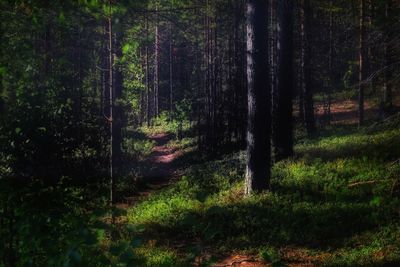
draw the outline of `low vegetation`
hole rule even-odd
[[[140,235],[143,240],[152,245],[146,246],[150,259],[156,257],[161,266],[174,266],[182,263],[182,254],[189,263],[197,256],[203,256],[205,263],[208,259],[206,254],[224,256],[233,251],[256,255],[265,260],[280,262],[312,262],[329,266],[348,266],[387,265],[400,261],[400,228],[398,222],[400,214],[400,164],[397,160],[400,156],[400,129],[383,129],[379,127],[372,132],[361,130],[348,134],[330,135],[303,143],[296,146],[297,158],[276,164],[273,170],[272,191],[247,198],[243,198],[244,153],[235,153],[222,158],[190,167],[177,183],[145,200],[128,211],[128,221],[142,230]]]

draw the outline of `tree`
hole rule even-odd
[[[366,42],[365,38],[366,32],[365,21],[366,17],[365,12],[366,5],[365,0],[360,0],[360,6],[359,10],[360,14],[359,19],[359,87],[358,110],[358,123],[360,127],[364,121],[364,95],[365,91],[366,69],[367,68],[366,61]]]
[[[300,5],[300,22],[301,32],[300,30],[301,40],[301,94],[303,98],[301,102],[303,106],[301,108],[304,116],[303,120],[304,120],[308,136],[312,136],[315,135],[316,129],[315,123],[314,108],[312,88],[311,79],[311,64],[310,66],[311,58],[310,47],[311,35],[310,27],[311,11],[310,0],[301,0]]]
[[[385,115],[393,109],[392,90],[393,84],[392,86],[393,70],[394,66],[393,65],[395,61],[393,54],[395,50],[394,41],[394,34],[395,29],[393,29],[393,10],[394,6],[393,4],[393,0],[386,0],[385,5],[384,28],[383,30],[385,38],[384,41],[384,76],[383,93],[381,107],[382,111]]]
[[[248,99],[248,115],[247,138],[247,165],[245,183],[245,194],[249,195],[256,192],[268,189],[269,187],[271,161],[270,157],[271,151],[270,145],[271,125],[271,113],[270,109],[271,105],[271,93],[268,75],[268,50],[267,46],[268,42],[268,21],[266,15],[268,11],[267,5],[267,1],[249,0],[246,6],[247,48],[247,67]]]
[[[293,40],[293,6],[291,0],[282,0],[277,3],[277,58],[277,66],[276,91],[274,94],[273,130],[273,135],[275,158],[278,161],[292,156],[293,152],[293,120],[292,116],[293,110]]]
[[[155,49],[154,62],[154,116],[158,118],[159,112],[159,56],[160,52],[159,31],[158,10],[158,2],[156,5],[156,19],[155,34],[154,51]]]
[[[150,126],[151,118],[151,113],[150,106],[151,108],[150,89],[150,79],[149,74],[150,76],[149,65],[149,49],[148,45],[149,39],[148,18],[146,13],[145,24],[145,34],[146,38],[145,39],[145,81],[146,101],[146,123],[148,128]]]
[[[110,201],[111,205],[115,205],[115,189],[114,162],[115,158],[113,153],[115,148],[114,141],[114,132],[113,134],[114,128],[113,116],[114,110],[114,76],[113,78],[114,71],[113,64],[114,66],[113,45],[113,39],[112,16],[112,6],[110,1],[109,5],[108,28],[108,45],[109,73],[108,82],[109,82],[108,86],[109,94],[109,116],[108,120],[110,125],[109,129],[110,141],[110,149],[109,156],[110,164],[109,162],[110,174]]]
[[[172,27],[172,23],[169,23],[169,88],[169,99],[170,113],[172,114],[174,110],[173,103],[173,44]]]

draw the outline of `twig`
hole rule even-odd
[[[375,180],[365,181],[355,182],[348,185],[349,188],[355,187],[360,185],[364,185],[373,184],[381,182],[393,181],[396,179],[385,179],[383,180]]]

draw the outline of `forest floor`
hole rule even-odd
[[[310,140],[296,132],[295,158],[277,163],[272,170],[271,192],[247,198],[243,197],[243,179],[245,168],[245,152],[240,151],[215,158],[202,158],[195,148],[195,139],[188,137],[177,141],[172,134],[159,132],[145,136],[153,145],[151,152],[141,161],[138,173],[140,177],[134,198],[126,207],[128,223],[139,229],[136,235],[142,240],[142,245],[134,251],[142,260],[142,266],[254,266],[398,266],[400,262],[400,225],[398,221],[400,214],[399,206],[400,188],[400,114],[380,123],[359,128],[350,121],[354,119],[354,103],[338,102],[333,105],[333,124],[321,130],[319,138]],[[334,111],[344,110],[340,106],[348,106],[349,112],[342,117]],[[376,116],[376,112],[371,112],[371,116]]]
[[[173,162],[184,153],[178,147],[169,145],[171,140],[173,139],[172,135],[167,133],[156,133],[154,134],[147,134],[146,137],[153,145],[150,154],[142,160],[135,166],[136,170],[137,179],[135,182],[136,186],[134,195],[124,197],[124,201],[117,206],[124,209],[131,207],[142,200],[148,197],[152,194],[174,183],[182,175],[182,171],[173,166]]]

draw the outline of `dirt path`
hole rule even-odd
[[[176,169],[173,165],[173,162],[182,155],[182,152],[173,147],[168,146],[169,141],[172,139],[172,136],[164,133],[160,134],[152,135],[147,136],[149,139],[154,141],[156,145],[147,159],[139,163],[137,184],[134,196],[125,197],[125,202],[119,205],[120,208],[127,208],[133,205],[143,199],[176,181],[181,175],[181,171]]]

